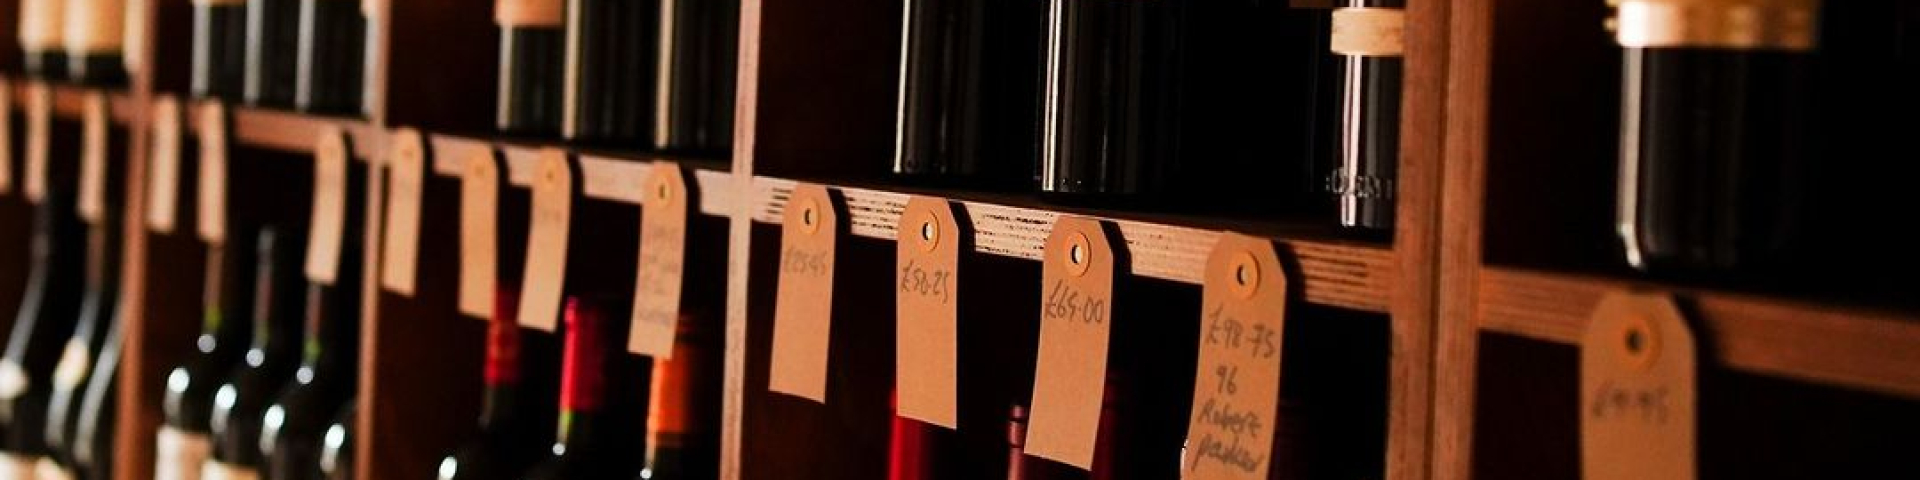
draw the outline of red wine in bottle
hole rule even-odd
[[[537,480],[558,480],[584,478],[631,478],[639,473],[640,459],[633,454],[643,449],[644,417],[641,403],[647,383],[645,361],[627,354],[613,339],[625,338],[625,322],[615,322],[599,300],[569,299],[565,308],[564,335],[557,435],[547,457],[523,478]]]
[[[22,0],[19,4],[18,40],[23,51],[23,65],[28,76],[46,80],[59,80],[65,78],[67,65],[64,48],[64,33],[65,9],[70,0]]]
[[[264,411],[287,382],[301,358],[302,312],[304,305],[299,297],[303,288],[300,254],[305,250],[303,238],[289,229],[280,226],[265,233],[254,277],[251,344],[243,356],[243,362],[227,376],[228,380],[215,390],[209,424],[213,446],[211,458],[203,465],[201,479],[258,479],[263,462],[260,446],[261,418]]]
[[[363,73],[367,23],[361,13],[359,0],[300,0],[300,19],[298,35],[295,107],[304,111],[334,114],[357,114],[362,113]]]
[[[245,71],[243,86],[243,100],[249,104],[274,107],[292,107],[298,76],[299,38],[301,19],[301,0],[247,0]]]
[[[237,101],[243,98],[245,74],[247,9],[244,0],[194,0],[192,4],[193,29],[191,49],[190,92],[195,97]]]
[[[1178,155],[1182,81],[1182,32],[1185,2],[1175,1],[1083,0],[1049,0],[1041,88],[1040,192],[1056,198],[1135,198],[1166,193],[1166,180]]]
[[[496,290],[493,314],[488,326],[484,377],[485,386],[477,434],[464,442],[439,463],[437,478],[444,480],[501,480],[516,479],[541,457],[542,449],[552,445],[554,397],[538,393],[555,391],[554,376],[546,373],[558,369],[551,340],[540,333],[523,331],[516,320],[518,293],[516,289],[504,287]]]
[[[42,470],[63,470],[64,477],[72,477],[76,471],[74,439],[80,418],[86,413],[79,408],[88,379],[95,371],[93,363],[106,338],[117,302],[120,241],[116,223],[104,217],[99,223],[91,226],[86,240],[87,251],[84,292],[78,319],[72,332],[62,348],[54,370],[43,432],[48,453],[42,460]]]
[[[647,146],[653,119],[658,5],[653,0],[568,0],[566,12],[566,80],[562,132],[565,138],[581,143],[632,148]]]
[[[496,0],[495,19],[501,34],[496,126],[501,131],[521,135],[551,137],[560,134],[566,59],[566,42],[564,16],[564,0]]]
[[[253,248],[230,248],[219,244],[208,248],[201,331],[195,340],[195,349],[187,363],[170,371],[166,379],[164,396],[161,402],[163,417],[155,443],[155,477],[166,480],[198,479],[201,466],[209,457],[212,449],[210,423],[215,391],[245,353],[250,332],[241,316],[250,306],[244,272],[256,258],[267,259],[273,256],[275,232],[262,228]]]
[[[50,189],[37,207],[30,256],[30,272],[24,296],[0,361],[0,477],[17,479],[30,474],[39,458],[48,454],[44,436],[54,367],[73,328],[72,320],[78,313],[84,286],[83,271],[84,230],[74,211],[71,192],[49,184]]]
[[[645,459],[639,479],[648,480],[679,480],[714,478],[718,476],[718,432],[721,398],[720,365],[723,360],[718,350],[706,347],[714,340],[706,319],[684,314],[677,320],[673,358],[653,360],[649,400]]]
[[[1688,6],[1638,0],[1620,2],[1616,38],[1623,48],[1623,65],[1617,230],[1625,244],[1627,262],[1639,269],[1704,272],[1746,269],[1790,258],[1800,238],[1808,187],[1803,182],[1809,162],[1807,120],[1812,111],[1808,102],[1818,2],[1788,5],[1763,2]],[[1701,19],[1729,17],[1737,10],[1752,21],[1709,25]]]
[[[348,401],[346,406],[337,413],[327,428],[323,438],[323,444],[319,459],[322,476],[325,480],[350,480],[354,479],[355,458],[354,447],[356,432],[354,425],[358,402],[357,398]]]
[[[1040,43],[1045,1],[906,0],[904,21],[893,171],[897,174],[960,181],[977,186],[1012,188],[1030,181],[1035,157],[1037,115],[1040,109],[1036,78],[1040,75]]]
[[[940,444],[931,427],[916,420],[898,416],[897,391],[893,399],[895,410],[891,425],[889,443],[888,480],[930,480],[941,478],[942,470]]]
[[[1404,0],[1348,0],[1332,14],[1333,48],[1340,78],[1338,139],[1335,145],[1335,167],[1326,179],[1327,190],[1334,196],[1337,222],[1342,226],[1370,229],[1391,229],[1393,225],[1399,148],[1400,95],[1403,64],[1399,37],[1370,35],[1384,30],[1399,31]]]
[[[737,59],[738,0],[660,0],[660,34],[658,58],[656,116],[654,120],[653,147],[657,150],[723,157],[730,152],[733,132],[733,104]]]
[[[355,282],[341,281],[335,285],[309,284],[305,350],[299,367],[295,370],[294,379],[263,413],[259,447],[266,460],[266,477],[277,480],[318,480],[323,478],[319,460],[326,428],[338,412],[353,395],[357,384],[359,303]]]
[[[117,418],[118,379],[124,343],[123,334],[124,310],[116,308],[94,366],[94,372],[88,380],[79,409],[80,415],[73,439],[73,463],[79,478],[89,480],[109,480],[113,479],[115,454],[114,435]]]
[[[128,77],[123,59],[125,27],[125,0],[68,0],[65,12],[63,40],[68,64],[67,73],[69,81],[92,86],[110,86],[123,85]]]

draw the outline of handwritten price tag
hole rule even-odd
[[[158,96],[152,107],[152,138],[149,155],[149,179],[146,223],[150,229],[157,233],[170,234],[176,230],[181,166],[182,132],[180,102],[173,96]]]
[[[957,270],[960,247],[967,237],[955,221],[950,203],[944,199],[917,196],[909,199],[898,225],[896,287],[896,381],[899,416],[949,428],[957,428]]]
[[[824,403],[829,352],[835,255],[839,221],[835,205],[828,191],[819,185],[802,184],[795,187],[786,206],[783,228],[769,383],[770,391],[788,394]]]
[[[218,103],[209,103],[202,108],[196,120],[199,125],[199,137],[197,215],[197,233],[201,239],[211,245],[223,245],[227,235],[227,129],[228,121],[225,107]]]
[[[549,332],[554,331],[559,318],[565,278],[571,213],[575,193],[574,168],[564,150],[549,148],[541,151],[536,165],[531,210],[531,215],[522,293],[518,318],[523,325]]]
[[[1265,239],[1229,233],[1219,238],[1208,260],[1204,278],[1198,359],[1183,478],[1200,479],[1265,480],[1268,476],[1279,405],[1282,336],[1284,331],[1287,279],[1271,243]]]
[[[44,199],[48,186],[48,166],[51,144],[51,131],[53,100],[50,87],[43,83],[34,82],[28,84],[26,103],[26,130],[24,195],[30,202],[37,203]]]
[[[417,274],[418,243],[420,229],[421,201],[427,159],[424,139],[416,129],[403,128],[395,131],[390,141],[386,165],[389,175],[384,245],[383,251],[382,286],[387,290],[410,298],[414,294]]]
[[[13,149],[12,118],[14,89],[12,83],[0,77],[0,194],[10,193],[13,185]]]
[[[1600,301],[1583,339],[1581,350],[1581,411],[1583,479],[1593,480],[1659,479],[1680,480],[1696,478],[1696,360],[1693,336],[1670,297],[1656,293],[1611,292]]]
[[[313,189],[310,222],[311,237],[304,271],[308,279],[326,285],[334,285],[339,272],[347,218],[348,148],[345,133],[336,128],[328,128],[320,133],[315,147]]]
[[[1115,257],[1106,231],[1099,221],[1065,215],[1057,220],[1045,245],[1042,281],[1044,300],[1026,453],[1086,469],[1092,464],[1106,379]]]
[[[672,358],[681,303],[689,197],[679,165],[668,162],[655,162],[643,187],[642,214],[635,297],[628,348],[631,352],[650,356],[660,361]]]
[[[498,204],[502,180],[499,154],[491,148],[464,158],[461,193],[461,258],[458,303],[460,312],[473,318],[490,319],[493,314],[498,259],[497,232]]]
[[[104,219],[108,192],[108,162],[110,110],[105,95],[99,92],[89,92],[83,99],[82,122],[82,140],[80,160],[81,173],[77,209],[78,216],[87,223],[97,225]]]

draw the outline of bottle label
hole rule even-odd
[[[8,359],[0,361],[0,399],[10,400],[18,397],[29,388],[31,381],[23,367],[16,360]],[[8,477],[0,476],[0,480]]]
[[[1325,186],[1326,190],[1337,196],[1345,197],[1390,199],[1394,197],[1395,188],[1394,179],[1387,177],[1371,175],[1351,175],[1347,169],[1340,168],[1331,173],[1326,179]]]
[[[84,341],[79,339],[70,339],[63,349],[55,369],[53,377],[55,387],[63,389],[76,389],[83,382],[90,368],[90,357],[88,347]]]
[[[69,55],[79,56],[105,54],[121,54],[123,47],[123,36],[125,32],[124,0],[87,0],[73,3],[64,12],[65,22],[62,40]]]
[[[75,477],[71,471],[51,458],[49,457],[41,457],[37,461],[33,470],[33,474],[32,478],[36,480],[74,480]]]
[[[1750,50],[1761,49],[1805,52],[1815,48],[1819,0],[1729,0],[1707,1],[1657,0],[1627,0],[1619,2],[1611,26],[1620,45],[1629,48],[1672,47],[1698,47]]]
[[[504,27],[560,27],[563,23],[564,2],[560,0],[496,0],[494,17],[497,24]]]
[[[29,52],[42,51],[62,46],[63,23],[65,16],[64,7],[67,0],[22,0],[20,12],[19,39],[22,49]]]
[[[212,447],[210,439],[204,434],[192,433],[169,426],[161,426],[156,438],[156,451],[155,480],[199,480],[203,477],[201,470],[210,457]]]
[[[260,480],[260,475],[256,469],[215,461],[208,461],[203,464],[200,476],[201,480]]]
[[[1404,10],[1391,8],[1342,8],[1334,11],[1331,16],[1331,35],[1329,47],[1334,54],[1355,56],[1398,57],[1404,53]]]

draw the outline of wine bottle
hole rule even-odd
[[[654,0],[568,0],[566,12],[567,58],[562,132],[565,138],[582,143],[633,148],[643,147],[650,132],[655,92],[655,47],[658,9]]]
[[[114,437],[117,416],[118,380],[124,345],[124,310],[116,307],[95,365],[94,373],[88,380],[79,409],[80,415],[73,439],[73,461],[80,478],[88,480],[109,480],[113,478],[115,454]]]
[[[125,23],[124,0],[67,0],[65,11],[63,39],[68,63],[68,79],[78,83],[96,86],[111,86],[124,84],[126,80],[125,64],[123,60]]]
[[[191,51],[190,93],[196,97],[235,101],[243,100],[247,46],[247,8],[244,0],[194,0],[192,4],[193,32]]]
[[[559,424],[550,455],[523,477],[535,480],[557,480],[581,478],[631,478],[639,473],[640,461],[632,453],[643,449],[644,416],[636,404],[643,396],[647,382],[644,361],[629,355],[610,339],[624,338],[624,322],[613,322],[600,301],[570,298],[565,307],[564,341],[559,403]]]
[[[930,427],[915,420],[899,416],[897,391],[893,399],[895,414],[892,418],[889,441],[889,480],[932,480],[939,478],[942,471],[940,447]]]
[[[500,29],[499,85],[498,89],[496,126],[501,131],[521,135],[551,137],[560,134],[566,55],[566,41],[563,11],[565,0],[496,0],[494,20]]]
[[[1340,72],[1339,134],[1336,144],[1336,166],[1326,179],[1326,188],[1335,198],[1337,221],[1341,226],[1371,229],[1391,229],[1394,224],[1394,209],[1399,150],[1398,134],[1403,46],[1399,33],[1403,20],[1404,0],[1345,0],[1344,6],[1332,12],[1332,48]]]
[[[541,449],[553,444],[553,397],[549,395],[525,395],[529,392],[552,392],[557,387],[551,380],[555,376],[541,373],[557,370],[557,357],[550,340],[543,335],[523,331],[516,321],[518,292],[509,286],[496,289],[493,314],[488,326],[484,373],[485,384],[478,430],[474,437],[464,442],[439,463],[437,479],[446,480],[499,480],[516,479],[540,458]]]
[[[354,440],[356,436],[355,419],[359,399],[355,398],[348,401],[346,406],[335,416],[327,428],[324,437],[319,460],[322,476],[326,480],[352,480],[354,476],[355,453]]]
[[[362,111],[362,86],[367,23],[361,13],[359,0],[300,0],[300,15],[295,102],[296,108],[304,111],[339,114],[356,114]]]
[[[730,152],[733,129],[733,101],[737,59],[736,50],[739,0],[660,0],[660,28],[653,147],[658,150],[724,156]],[[1020,3],[994,1],[994,5]]]
[[[897,174],[949,179],[965,179],[974,185],[1016,187],[1030,180],[1036,155],[1038,98],[1040,28],[1043,23],[1042,1],[905,0],[905,8],[893,171]]]
[[[23,51],[23,64],[27,75],[47,80],[57,80],[65,78],[67,65],[64,48],[65,8],[69,0],[22,0],[20,4],[18,40]]]
[[[246,45],[243,85],[243,100],[249,104],[274,107],[293,107],[298,75],[299,37],[301,21],[301,0],[247,0]]]
[[[263,414],[259,449],[267,458],[267,477],[276,480],[317,480],[323,478],[319,462],[323,438],[328,424],[354,393],[356,385],[358,342],[358,292],[352,281],[342,281],[336,285],[310,284],[308,288],[308,312],[305,350],[294,379]]]
[[[301,312],[303,305],[296,296],[302,287],[299,257],[304,248],[301,236],[281,226],[261,235],[263,244],[256,267],[253,298],[251,344],[239,365],[227,376],[228,380],[215,391],[209,423],[212,441],[212,456],[203,466],[201,478],[210,480],[229,479],[259,479],[263,460],[259,441],[263,411],[289,379],[301,356]]]
[[[1049,0],[1041,97],[1040,192],[1056,199],[1116,199],[1149,197],[1166,193],[1166,180],[1178,153],[1182,82],[1181,68],[1184,1]]]
[[[1025,445],[1028,415],[1024,405],[1015,404],[1010,408],[1007,434],[1008,450],[1006,480],[1027,480],[1024,449]]]
[[[0,361],[0,478],[24,478],[32,472],[40,458],[47,454],[45,432],[53,372],[79,309],[83,286],[83,228],[75,213],[70,191],[50,184],[50,189],[36,209],[30,252],[30,272],[24,296]]]
[[[676,323],[673,358],[653,360],[648,410],[646,450],[641,476],[642,480],[675,480],[717,478],[719,407],[721,403],[721,386],[718,366],[723,360],[715,349],[706,347],[714,340],[709,323],[690,315],[682,315]]]
[[[250,333],[240,317],[250,306],[243,270],[257,258],[266,261],[274,256],[275,231],[270,228],[260,230],[253,248],[228,248],[223,245],[209,245],[206,261],[206,279],[203,287],[202,330],[195,340],[195,351],[186,363],[170,371],[167,377],[162,405],[163,419],[156,438],[156,477],[163,480],[190,480],[198,478],[201,466],[211,455],[210,421],[215,390],[221,385],[245,352]]]
[[[1741,2],[1686,4],[1631,0],[1618,3],[1616,37],[1623,50],[1617,230],[1624,242],[1627,262],[1639,269],[1706,272],[1748,268],[1790,259],[1802,232],[1807,187],[1801,182],[1809,165],[1806,123],[1813,109],[1807,103],[1819,2]]]
[[[93,363],[105,340],[117,306],[120,241],[117,222],[105,218],[90,227],[86,241],[87,253],[84,286],[81,309],[70,336],[66,340],[54,369],[43,431],[48,454],[42,458],[42,471],[63,471],[59,478],[75,477],[74,438],[79,421],[84,414],[79,407],[89,375],[95,372]]]

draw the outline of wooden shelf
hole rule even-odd
[[[77,85],[56,83],[49,86],[53,97],[53,114],[55,118],[76,120],[81,118],[85,95],[91,90]],[[121,125],[131,125],[140,107],[133,99],[131,94],[123,89],[112,89],[107,92],[113,123]],[[35,82],[18,79],[9,79],[13,108],[24,110],[29,85]]]
[[[322,116],[283,110],[228,105],[231,122],[230,141],[242,145],[298,153],[311,153],[318,133],[328,127],[339,127],[347,133],[356,158],[365,160],[377,158],[385,148],[387,132],[362,119]],[[199,123],[191,120],[198,114],[190,113],[186,122],[192,132],[198,133]],[[210,101],[197,101],[190,107],[191,113],[211,105]]]
[[[1395,271],[1391,248],[1347,243],[1283,239],[1276,239],[1296,256],[1307,302],[1374,312],[1387,312]],[[1133,220],[1094,216],[1115,223],[1131,254],[1131,264],[1119,267],[1142,276],[1198,285],[1205,270],[1206,258],[1221,233],[1217,231]],[[960,200],[958,214],[967,216],[975,232],[973,244],[977,252],[1033,260],[1041,260],[1050,226],[1063,213],[1045,208],[1022,207],[982,201]],[[910,194],[855,187],[835,186],[845,197],[852,235],[889,240],[896,239],[896,226]],[[795,181],[775,178],[754,178],[749,216],[761,223],[779,223]]]
[[[488,149],[498,149],[505,155],[510,184],[524,188],[531,184],[535,162],[541,146],[507,142],[496,142],[460,136],[431,134],[428,141],[433,155],[433,171],[440,176],[458,177],[464,168],[467,159]],[[638,205],[643,197],[642,184],[650,173],[652,157],[620,158],[602,155],[582,154],[580,160],[583,197]],[[689,171],[699,203],[697,211],[710,216],[727,216],[736,209],[739,189],[733,183],[731,174],[724,171],[694,167]]]
[[[1920,317],[1891,313],[1704,290],[1673,288],[1642,282],[1556,274],[1489,266],[1480,275],[1478,325],[1481,329],[1565,344],[1577,343],[1584,332],[1592,309],[1605,292],[1616,289],[1653,289],[1673,292],[1694,318],[1700,342],[1719,356],[1719,363],[1737,369],[1904,396],[1920,398]]]

